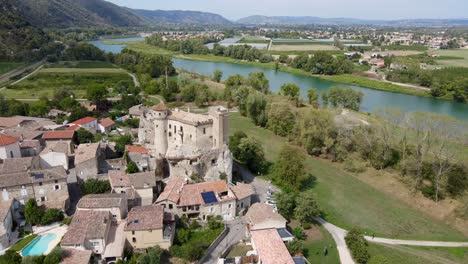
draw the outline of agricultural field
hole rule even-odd
[[[0,75],[11,71],[23,65],[23,63],[9,62],[0,62]]]
[[[439,65],[440,64],[445,66],[456,67],[468,67],[468,49],[459,49],[455,50],[439,50],[435,52],[441,57],[436,58],[436,59]]]
[[[20,83],[8,87],[0,92],[8,98],[21,99],[35,99],[45,94],[51,96],[58,88],[66,88],[74,92],[78,99],[85,98],[87,86],[101,86],[107,88],[112,88],[118,85],[122,82],[128,83],[128,85],[133,85],[133,81],[126,71],[112,66],[112,64],[106,65],[100,62],[80,62],[76,65],[81,68],[57,68],[58,64],[52,65],[52,67],[44,68]],[[107,66],[110,68],[94,68],[99,65],[102,67]]]
[[[47,66],[47,68],[98,68],[117,68],[117,66],[111,63],[102,61],[62,61]]]
[[[333,46],[334,45],[326,45],[321,43],[313,44],[307,44],[299,45],[293,44],[295,45],[286,44],[280,43],[282,44],[277,43],[279,44],[273,44],[271,48],[272,51],[308,51],[329,50],[339,50],[338,48]]]
[[[385,193],[378,188],[360,180],[358,176],[353,176],[330,162],[308,156],[305,165],[307,171],[318,179],[308,191],[315,193],[319,203],[323,209],[325,218],[330,222],[347,229],[357,226],[369,233],[373,233],[377,236],[406,239],[435,240],[466,240],[466,236],[441,220],[436,219],[402,201],[390,193]],[[266,157],[270,161],[275,161],[282,146],[288,143],[286,139],[275,135],[269,130],[257,127],[247,118],[241,116],[237,113],[231,113],[230,117],[231,127],[231,135],[237,131],[242,131],[256,139],[263,145]]]
[[[250,37],[244,37],[240,39],[237,43],[243,43],[250,44],[248,43],[263,44],[267,44],[271,41],[263,38],[256,37],[252,37],[248,36]]]

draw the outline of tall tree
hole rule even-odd
[[[221,81],[223,74],[224,73],[220,70],[215,70],[213,74],[213,80],[219,83]]]
[[[286,188],[289,188],[293,190],[300,190],[308,178],[304,165],[305,157],[301,150],[295,147],[288,145],[284,145],[281,150],[279,154],[278,158],[274,166],[274,179]]]
[[[314,105],[318,103],[318,94],[316,89],[314,88],[310,88],[307,93],[308,100],[309,104]]]

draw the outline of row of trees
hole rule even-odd
[[[335,57],[329,53],[322,51],[316,51],[310,55],[308,54],[301,54],[297,56],[292,60],[286,55],[281,55],[279,58],[279,62],[286,64],[291,67],[304,70],[313,74],[318,74],[333,75],[351,73],[353,70],[353,65],[352,61],[343,56],[339,56]]]

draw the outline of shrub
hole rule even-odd
[[[134,162],[132,161],[128,163],[125,172],[128,174],[138,173],[139,171],[137,164]]]
[[[25,211],[24,211],[26,222],[27,222],[32,225],[35,225],[40,223],[43,215],[41,208],[39,208],[35,199],[32,199],[28,200],[25,206]]]
[[[367,242],[364,237],[361,233],[357,228],[352,228],[348,233],[345,238],[346,243],[348,247],[351,252],[353,258],[357,263],[361,264],[365,264],[369,261],[370,257],[370,255],[367,248],[368,246]]]
[[[43,264],[59,264],[64,256],[65,253],[64,250],[59,247],[55,247],[44,259],[44,260]]]
[[[63,219],[62,224],[66,225],[70,225],[72,221],[73,218],[71,217],[67,217]]]
[[[300,227],[297,227],[293,229],[292,232],[295,237],[300,240],[304,240],[306,237],[304,230]]]
[[[100,194],[110,192],[111,190],[110,182],[107,180],[88,179],[80,185],[82,192],[84,195],[91,194]]]
[[[354,173],[362,173],[366,171],[366,168],[365,163],[357,161],[356,161],[352,158],[345,160],[344,165],[344,169],[349,172]]]
[[[223,227],[223,225],[222,221],[221,216],[217,216],[215,217],[208,217],[208,225],[209,229],[214,230],[214,229],[218,229]]]
[[[52,208],[48,208],[50,209],[47,209],[41,219],[41,223],[42,225],[46,225],[50,224],[54,222],[62,221],[64,219],[64,215],[62,211],[58,209]]]
[[[293,255],[300,254],[304,254],[305,250],[305,248],[302,242],[298,240],[293,240],[287,244],[287,248],[290,254]]]
[[[21,256],[15,251],[10,249],[11,250],[7,250],[4,255],[0,256],[0,264],[20,264],[22,259],[21,260]]]

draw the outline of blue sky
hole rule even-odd
[[[468,0],[107,0],[116,4],[133,8],[148,9],[152,10],[156,9],[169,10],[191,10],[212,12],[220,14],[229,19],[236,19],[251,15],[262,15],[275,16],[279,15],[288,16],[342,17],[368,19],[393,19],[416,18],[468,18]]]

